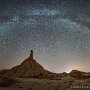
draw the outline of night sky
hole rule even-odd
[[[44,66],[45,69],[55,72],[68,72],[74,69],[85,71],[90,71],[90,0],[0,0],[0,69],[10,68],[19,64],[30,55],[30,49],[33,49],[34,53],[34,59],[36,59],[40,64]]]

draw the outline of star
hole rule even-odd
[[[77,64],[78,68],[80,66],[84,66],[85,70],[87,67],[89,71],[90,69],[89,61],[90,55],[90,6],[90,0],[87,4],[87,0],[75,0],[77,1],[71,0],[47,0],[49,1],[41,0],[37,1],[37,0],[27,0],[23,0],[23,2],[20,0],[9,0],[5,3],[4,3],[0,0],[0,12],[1,10],[0,17],[0,61],[2,64],[0,64],[1,67],[6,68],[11,68],[10,65],[16,65],[26,58],[29,54],[30,49],[32,49],[33,50],[35,55],[34,55],[36,59],[45,66],[48,64],[49,67],[45,69],[51,69],[52,66],[55,66],[52,71],[57,72],[68,71],[64,68],[67,68],[67,64],[72,65]],[[5,63],[6,63],[5,67],[1,66]],[[58,69],[58,64],[60,67],[59,71]]]

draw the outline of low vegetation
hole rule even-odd
[[[19,81],[13,78],[5,77],[0,77],[0,87],[5,87],[15,84],[17,82]]]

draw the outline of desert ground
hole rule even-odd
[[[72,77],[68,76],[66,77],[65,77],[57,79],[43,79],[29,78],[17,78],[15,79],[19,82],[16,82],[10,85],[5,86],[1,86],[0,89],[1,90],[90,90],[90,79],[79,79],[81,80],[77,79],[76,79]]]

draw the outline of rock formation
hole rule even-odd
[[[50,73],[50,72],[44,69],[40,64],[36,62],[37,61],[33,59],[33,52],[31,49],[31,53],[29,57],[30,58],[25,59],[20,65],[14,67],[9,70],[8,69],[5,73],[3,70],[3,75],[10,77],[22,77],[20,78],[26,77],[24,78],[31,77],[37,77],[41,75],[45,75],[49,73]]]
[[[31,54],[30,52],[30,57],[29,58],[33,59],[33,50],[30,50]]]
[[[81,78],[84,73],[85,75],[85,72],[80,71],[76,70],[72,70],[69,74],[71,77],[80,78]]]

